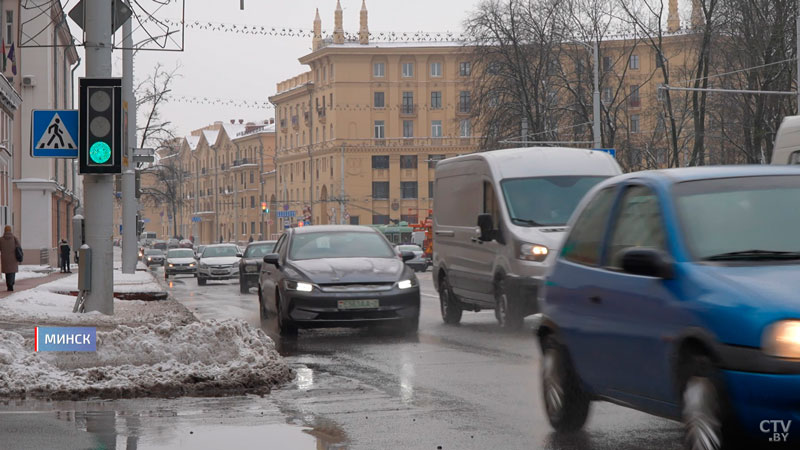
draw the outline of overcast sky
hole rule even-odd
[[[257,36],[192,29],[186,29],[184,52],[138,52],[135,62],[135,77],[138,82],[148,76],[158,61],[171,68],[180,61],[182,77],[173,86],[175,97],[204,97],[243,100],[265,100],[276,91],[276,83],[305,71],[307,66],[300,65],[297,58],[311,52],[311,38]],[[186,22],[195,20],[292,28],[312,29],[315,7],[320,9],[324,33],[332,30],[336,0],[245,0],[245,10],[239,10],[239,0],[186,0]],[[463,20],[478,0],[367,0],[370,31],[447,31],[460,32]],[[266,110],[175,102],[164,106],[162,113],[173,121],[180,135],[218,120],[242,119],[257,120],[273,117],[273,110]],[[344,13],[344,31],[357,32],[361,0],[341,0]],[[121,52],[115,52],[115,66],[121,59]],[[119,66],[114,70],[119,76]]]

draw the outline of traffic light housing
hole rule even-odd
[[[79,116],[80,120],[79,131],[79,161],[81,174],[120,174],[123,150],[122,127],[122,101],[121,78],[80,78],[79,83],[80,98],[79,103]]]
[[[267,202],[263,202],[262,201],[261,206],[262,213],[269,213],[269,209],[267,206]]]

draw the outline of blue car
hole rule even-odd
[[[725,449],[753,439],[755,448],[772,448],[776,443],[800,441],[800,169],[788,167],[732,166],[665,170],[624,175],[601,182],[586,195],[570,220],[570,231],[549,274],[544,292],[539,299],[541,311],[536,332],[542,348],[542,385],[545,408],[551,425],[559,432],[582,428],[592,400],[604,400],[685,423],[688,449]]]

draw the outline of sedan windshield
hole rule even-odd
[[[235,257],[238,252],[238,248],[234,246],[222,246],[218,247],[209,247],[205,248],[202,254],[202,258],[225,257]]]
[[[595,185],[606,178],[602,176],[554,176],[546,177],[509,179],[502,181],[502,188],[507,208],[512,222],[521,226],[560,226],[565,225],[579,202],[588,191]]]
[[[696,181],[680,183],[674,189],[677,207],[686,243],[695,260],[783,260],[800,258],[800,185],[800,176],[760,176]]]
[[[245,258],[255,258],[262,257],[272,252],[274,247],[274,243],[267,243],[263,244],[250,245],[246,249],[244,255]]]
[[[306,233],[296,234],[293,238],[291,244],[289,258],[293,260],[301,260],[325,258],[393,258],[397,256],[383,237],[375,232],[347,232]]]
[[[163,251],[156,249],[146,249],[144,252],[145,255],[163,255]]]
[[[176,249],[168,251],[167,255],[168,258],[194,258],[194,252],[189,249]]]

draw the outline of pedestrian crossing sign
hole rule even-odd
[[[67,158],[78,158],[78,145],[79,119],[78,110],[32,110],[31,137],[31,156],[36,157]]]

